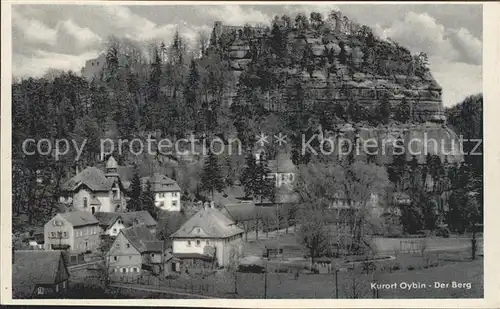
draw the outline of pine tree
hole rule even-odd
[[[187,110],[185,111],[186,115],[186,127],[185,129],[190,131],[194,129],[195,133],[199,133],[205,131],[205,119],[197,116],[206,114],[201,110],[200,97],[199,98],[200,89],[200,75],[197,66],[196,62],[193,58],[191,61],[189,73],[186,85],[184,90],[185,106]]]
[[[201,176],[201,189],[211,194],[213,201],[215,191],[220,192],[225,188],[225,184],[217,158],[215,154],[210,151],[205,161],[204,167]]]
[[[257,174],[256,176],[257,166],[256,161],[254,155],[250,152],[248,152],[245,158],[246,164],[245,169],[244,169],[240,179],[242,185],[243,185],[245,193],[245,196],[248,197],[252,196],[255,191],[256,184],[256,180]]]
[[[254,196],[260,198],[261,204],[264,199],[268,199],[274,203],[275,195],[275,185],[272,178],[268,176],[272,173],[268,167],[268,163],[266,157],[260,159],[256,166],[256,180],[254,190]]]
[[[376,116],[374,117],[378,118],[379,122],[380,123],[384,124],[388,124],[389,122],[390,117],[391,113],[391,108],[389,99],[387,95],[384,95],[380,101],[377,107],[376,112]]]
[[[145,210],[149,212],[156,220],[157,216],[157,209],[155,205],[155,195],[152,189],[152,186],[150,181],[148,180],[144,189],[141,194],[140,201],[141,201],[141,205],[140,210]]]
[[[130,188],[131,188],[130,193],[130,199],[128,203],[128,207],[127,207],[129,211],[136,211],[140,210],[141,206],[141,202],[142,186],[140,178],[137,169],[134,170],[134,175],[132,180]]]

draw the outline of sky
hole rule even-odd
[[[443,90],[443,102],[445,106],[452,106],[461,101],[468,95],[482,92],[482,4],[355,4],[335,4],[322,2],[304,5],[287,4],[259,5],[240,4],[236,5],[127,5],[78,4],[12,5],[12,70],[15,77],[42,76],[49,69],[71,70],[79,72],[85,61],[101,53],[107,38],[111,35],[144,42],[163,41],[168,45],[177,30],[194,45],[199,32],[211,33],[214,21],[218,20],[228,25],[269,24],[275,15],[286,15],[294,16],[299,13],[321,12],[325,18],[331,10],[339,10],[351,20],[371,27],[378,36],[391,39],[407,47],[413,52],[426,52],[429,57],[431,71]]]

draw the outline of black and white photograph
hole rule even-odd
[[[483,3],[308,3],[304,2],[266,3],[147,3],[134,2],[10,3],[10,9],[11,63],[9,81],[9,115],[2,110],[2,122],[11,117],[9,140],[2,135],[2,148],[9,148],[11,197],[2,196],[2,214],[8,211],[10,243],[1,247],[12,255],[1,263],[12,265],[11,300],[174,299],[332,299],[485,299],[485,210],[486,206],[483,152],[491,143],[483,143],[483,64]]]

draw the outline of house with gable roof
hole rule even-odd
[[[70,276],[62,252],[58,251],[28,250],[20,250],[13,253],[12,278],[12,294],[13,298],[32,298],[55,297],[63,297],[68,288],[68,280]]]
[[[145,177],[141,178],[141,183],[145,186],[148,181],[150,182],[152,191],[154,192],[155,198],[155,206],[162,210],[169,211],[181,211],[181,189],[176,181],[164,175],[156,173],[150,177]]]
[[[71,205],[75,210],[86,211],[93,214],[97,212],[122,212],[126,211],[126,194],[127,186],[130,182],[124,180],[120,172],[125,169],[120,169],[115,159],[111,155],[106,164],[106,170],[105,172],[95,167],[88,167],[64,183],[61,188],[63,193],[60,197],[60,202]]]
[[[145,270],[151,270],[158,273],[163,269],[164,242],[156,239],[154,234],[143,224],[138,226],[132,226],[121,230],[106,254],[106,261],[109,272],[112,276],[120,275],[131,276],[140,275]]]
[[[73,212],[60,213],[56,215],[44,225],[44,250],[66,250],[72,252],[83,252],[96,250],[100,244],[100,234],[99,221],[91,213],[84,211],[71,211]]]
[[[173,243],[173,256],[179,259],[184,263],[185,260],[205,260],[214,258],[219,266],[227,266],[229,262],[231,250],[236,249],[241,256],[242,250],[242,239],[244,231],[236,225],[234,221],[223,214],[215,208],[211,207],[205,207],[199,211],[185,222],[176,232],[171,235]]]
[[[151,215],[148,211],[144,211],[127,212],[123,213],[115,212],[99,212],[95,213],[95,216],[98,221],[102,231],[102,234],[112,236],[117,236],[123,228],[127,228],[133,226],[142,225],[146,226],[154,235],[156,232],[157,222]]]

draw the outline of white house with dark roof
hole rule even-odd
[[[144,225],[149,229],[151,233],[155,234],[156,232],[157,222],[151,215],[148,211],[138,211],[134,212],[130,212],[120,213],[112,212],[114,213],[101,212],[95,213],[95,216],[98,221],[100,226],[102,230],[102,234],[112,236],[117,236],[121,230],[133,226]]]
[[[100,246],[100,232],[99,221],[91,213],[84,211],[71,211],[73,212],[60,213],[56,215],[44,225],[44,250],[67,250],[71,252],[79,252],[94,251]]]
[[[185,222],[176,232],[171,235],[173,243],[173,256],[180,259],[192,259],[196,258],[203,259],[215,257],[217,263],[221,266],[227,266],[229,261],[231,249],[237,250],[241,256],[242,250],[242,238],[244,231],[236,225],[234,221],[224,215],[217,209],[210,207],[205,207],[199,211]]]
[[[181,211],[181,189],[175,180],[160,174],[156,173],[151,177],[144,177],[140,179],[144,187],[148,181],[151,183],[151,188],[155,195],[155,205],[160,209],[167,211]]]
[[[164,242],[156,239],[154,234],[144,225],[139,225],[126,228],[121,230],[106,254],[106,258],[107,266],[111,275],[125,275],[129,276],[140,275],[144,269],[152,270],[158,272],[163,268]]]
[[[63,193],[60,197],[60,202],[67,204],[72,205],[74,210],[86,211],[91,213],[102,212],[122,212],[126,211],[126,190],[125,182],[126,181],[122,181],[123,176],[119,173],[124,171],[124,168],[120,169],[115,159],[111,155],[106,164],[106,170],[105,172],[95,167],[88,167],[64,183],[61,188]],[[129,184],[129,179],[126,183]]]
[[[68,288],[69,273],[61,251],[24,250],[13,252],[12,279],[12,294],[13,298],[26,298],[63,297]]]

